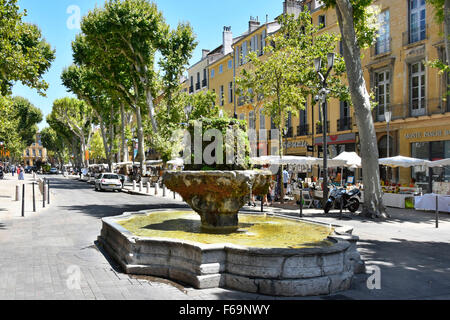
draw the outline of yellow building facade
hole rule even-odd
[[[47,160],[47,152],[46,148],[44,148],[41,141],[41,137],[40,133],[37,133],[35,138],[35,142],[30,146],[25,149],[23,153],[23,162],[25,166],[34,166],[36,162],[36,161],[41,160],[42,162],[46,162]]]
[[[445,75],[440,75],[438,71],[426,65],[426,61],[444,58],[445,52],[442,32],[444,28],[435,21],[434,9],[423,0],[379,0],[372,3],[380,8],[379,21],[381,27],[375,45],[364,51],[362,60],[367,88],[372,92],[378,105],[373,111],[373,115],[381,157],[399,155],[434,160],[450,157],[450,105],[444,97],[450,79]],[[262,50],[266,44],[266,38],[278,30],[280,26],[275,22],[261,23],[257,20],[250,18],[249,29],[238,38],[233,39],[232,51],[217,58],[208,64],[209,89],[217,94],[217,103],[231,116],[235,114],[241,119],[247,120],[249,127],[258,130],[268,130],[272,128],[270,119],[262,114],[257,106],[263,108],[263,99],[247,104],[235,93],[235,78],[239,76],[242,69],[249,67],[244,58],[250,51],[256,51],[263,60]],[[284,143],[286,154],[304,156],[323,156],[323,135],[320,123],[318,105],[310,99],[305,110],[300,111],[299,117],[290,117],[287,124],[287,136]],[[347,104],[330,98],[328,109],[328,153],[332,158],[344,151],[354,151],[359,153],[359,140],[358,129],[352,108]],[[313,24],[322,26],[319,31],[340,34],[334,9],[325,10],[319,1],[300,1],[288,0],[283,3],[283,12],[296,14],[305,4],[311,12]],[[400,169],[393,172],[390,176],[400,183],[409,183],[413,177],[420,183],[426,184],[428,172],[421,172],[414,169]],[[450,180],[450,170],[435,169],[435,179]],[[389,153],[387,149],[388,130],[384,111],[390,111],[392,115],[389,131]],[[266,152],[273,152],[270,143]],[[337,53],[342,50],[337,43]],[[387,173],[382,169],[383,179]]]

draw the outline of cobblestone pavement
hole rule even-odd
[[[186,208],[185,204],[170,197],[146,197],[124,193],[94,192],[93,186],[74,180],[52,177],[52,206],[38,214],[29,214],[24,218],[7,216],[0,211],[0,299],[62,299],[153,300],[270,300],[276,298],[222,289],[197,290],[167,280],[141,277],[137,278],[123,274],[113,261],[100,251],[95,244],[101,228],[101,217],[120,215],[124,212],[156,208]],[[314,210],[306,210],[305,216],[327,222],[354,226],[356,235],[361,237],[360,250],[367,264],[381,267],[382,290],[367,290],[366,281],[369,275],[356,276],[351,290],[329,297],[314,297],[306,299],[450,299],[450,241],[450,217],[443,215],[439,230],[434,229],[433,214],[401,210],[391,210],[393,219],[382,223],[351,216],[339,221],[336,215],[324,215]],[[294,211],[268,208],[268,211],[296,215]],[[249,212],[255,209],[245,208]]]

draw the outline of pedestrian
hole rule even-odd
[[[18,172],[18,179],[23,181],[24,179],[25,181],[24,176],[24,171],[22,167],[19,167]]]

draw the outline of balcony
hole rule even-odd
[[[450,111],[447,106],[447,102],[443,101],[439,99],[429,99],[423,101],[423,104],[417,107],[413,108],[411,104],[402,104],[390,105],[389,109],[392,113],[392,121],[410,118],[416,118],[422,116],[430,116],[440,114],[444,114]],[[373,111],[374,122],[385,122],[384,108],[375,107]]]
[[[337,120],[337,131],[345,131],[352,130],[352,124],[353,122],[351,117],[346,117],[348,118],[342,118]]]
[[[310,135],[309,129],[309,125],[307,124],[305,125],[301,125],[297,127],[297,136],[306,136]]]
[[[202,88],[206,87],[207,85],[207,79],[203,79],[202,82]]]
[[[417,43],[421,41],[429,39],[429,27],[427,23],[424,30],[417,31],[413,32],[410,30],[403,32],[402,37],[403,46],[407,46],[411,44]]]
[[[323,125],[318,123],[317,125],[316,123],[316,133],[318,134],[322,134],[324,133],[323,126]],[[328,121],[327,124],[327,133],[330,133],[330,121]]]
[[[200,90],[200,82],[197,82],[195,88],[197,89],[195,90]]]

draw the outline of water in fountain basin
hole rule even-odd
[[[327,227],[304,222],[276,217],[266,217],[258,215],[240,215],[239,220],[239,228],[236,232],[219,234],[207,233],[202,232],[200,217],[193,211],[169,211],[165,212],[157,212],[151,213],[145,216],[135,216],[127,220],[120,221],[119,224],[135,235],[141,237],[174,238],[180,240],[184,240],[207,244],[230,243],[249,247],[264,248],[298,248],[330,246],[332,243],[326,239],[332,231]]]

